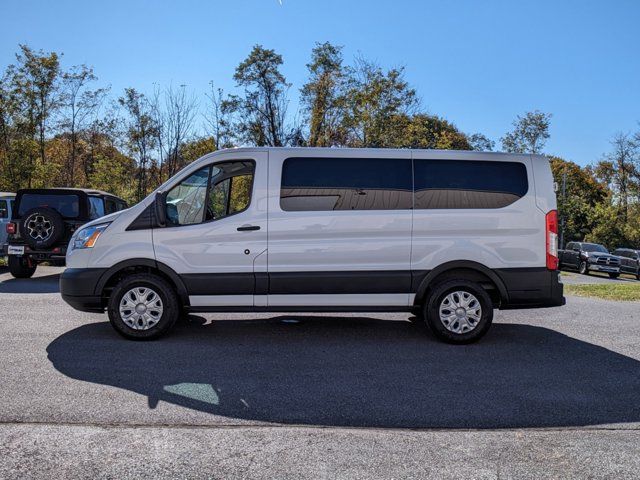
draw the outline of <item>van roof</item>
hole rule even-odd
[[[0,197],[15,197],[16,194],[11,192],[0,192]]]
[[[285,151],[293,153],[300,152],[316,152],[329,151],[334,152],[339,151],[348,153],[363,152],[361,153],[372,152],[392,152],[402,152],[445,153],[448,155],[454,153],[458,155],[469,156],[480,155],[527,157],[528,158],[533,156],[537,157],[546,158],[544,155],[536,154],[513,153],[503,152],[491,152],[468,150],[419,149],[397,148],[362,148],[340,147],[237,147],[233,148],[219,150],[211,153],[250,152]]]

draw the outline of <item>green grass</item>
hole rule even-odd
[[[581,284],[577,285],[569,284],[564,284],[564,294],[571,295],[618,301],[640,301],[640,281],[639,283],[609,284]]]

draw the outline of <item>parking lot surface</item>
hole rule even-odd
[[[479,344],[452,347],[438,342],[422,327],[401,314],[306,315],[228,314],[190,316],[167,337],[153,342],[131,342],[118,337],[103,316],[74,311],[60,299],[57,286],[59,268],[43,267],[31,280],[16,280],[0,269],[0,478],[59,475],[67,477],[344,478],[637,478],[640,458],[640,304],[569,297],[565,308],[521,311],[497,311],[493,329]]]

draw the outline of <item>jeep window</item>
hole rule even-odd
[[[510,205],[525,195],[528,190],[527,170],[524,164],[516,162],[479,161],[457,160],[448,161],[438,160],[425,160],[420,159],[414,161],[415,183],[415,209],[487,209],[500,208]]]
[[[589,252],[608,253],[607,249],[603,246],[602,245],[585,243],[584,245],[583,243],[583,251]]]
[[[280,207],[285,211],[376,210],[396,210],[413,208],[411,159],[363,158],[288,158],[283,162],[280,198]]]
[[[8,206],[8,201],[6,200],[0,200],[0,218],[8,218],[9,213]]]
[[[20,197],[19,206],[18,217],[22,217],[28,210],[39,207],[43,207],[50,208],[56,211],[66,218],[78,218],[80,210],[80,201],[78,195],[68,194],[49,194],[25,193]]]
[[[206,202],[206,198],[210,167],[205,167],[195,172],[174,187],[167,193],[166,200],[166,213],[168,221],[174,225],[185,225],[201,223],[203,221]]]
[[[93,220],[101,217],[105,215],[105,210],[104,201],[101,197],[89,196],[89,218]]]
[[[211,185],[209,195],[208,206],[206,214],[206,220],[216,220],[246,210],[250,204],[254,170],[254,163],[249,161],[233,161],[213,165],[211,176]]]

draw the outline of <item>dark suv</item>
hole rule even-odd
[[[5,226],[8,236],[6,248],[10,273],[17,278],[28,278],[33,275],[39,262],[48,261],[64,263],[68,243],[74,231],[88,221],[128,208],[125,201],[111,194],[95,190],[68,188],[54,189],[22,189],[17,191],[11,221]]]

